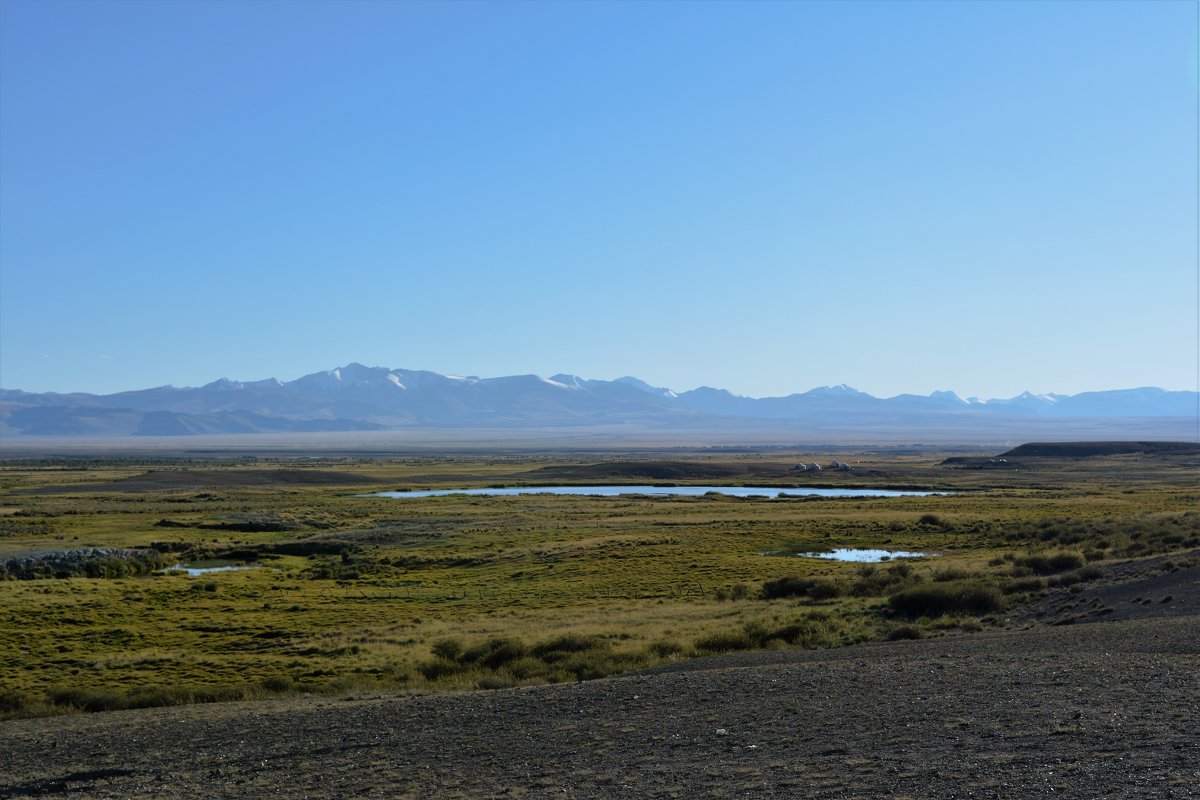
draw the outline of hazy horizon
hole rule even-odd
[[[566,372],[607,381],[627,374],[681,392],[704,384],[757,398],[843,383],[878,397],[948,390],[982,398],[1134,388],[1200,390],[1200,255],[1198,247],[1197,3],[870,3],[177,2],[10,0],[0,4],[0,387],[36,391],[108,393],[159,386],[298,377],[351,362],[483,377]]]

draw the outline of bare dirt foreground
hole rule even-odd
[[[302,699],[171,708],[0,723],[0,796],[137,797],[641,798],[748,797],[1175,798],[1200,797],[1200,620],[1186,602],[1172,614],[1169,603],[1157,603],[1155,616],[851,647],[832,651],[745,654],[698,660],[657,670],[586,683],[441,696]],[[1173,597],[1191,597],[1199,576],[1195,567],[1177,572]]]

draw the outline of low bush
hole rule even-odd
[[[606,643],[599,636],[588,636],[577,634],[565,634],[535,645],[531,649],[531,653],[536,657],[547,663],[553,663],[564,660],[572,654],[605,647]]]
[[[579,652],[559,664],[555,672],[550,673],[551,680],[561,680],[563,675],[574,680],[593,680],[637,668],[646,664],[642,657],[634,654],[625,654],[613,653],[606,650]]]
[[[972,582],[952,582],[904,590],[889,597],[889,606],[895,614],[911,618],[940,616],[944,614],[985,614],[1001,609],[1003,605],[1002,596],[994,587]]]
[[[482,688],[497,688],[530,683],[593,679],[643,665],[655,652],[654,647],[637,656],[612,653],[606,640],[599,636],[569,633],[529,646],[515,638],[495,637],[469,645],[456,638],[439,639],[431,645],[432,659],[419,665],[418,670],[427,681],[434,682],[457,676],[487,673],[475,683]],[[663,651],[677,652],[683,648],[663,643]]]
[[[523,643],[516,639],[505,637],[495,637],[465,649],[458,657],[458,661],[463,664],[477,664],[490,669],[497,669],[507,663],[513,661],[526,655],[527,649]]]
[[[418,670],[425,679],[432,682],[463,672],[463,667],[459,662],[444,658],[436,658],[429,661],[424,662],[418,666]]]
[[[1063,552],[1050,555],[1033,555],[1016,558],[1014,562],[1016,567],[1028,570],[1033,574],[1042,575],[1051,575],[1082,567],[1084,563],[1084,559],[1080,554]]]
[[[463,650],[463,645],[460,639],[454,638],[446,638],[435,641],[431,648],[432,654],[436,657],[452,661],[458,659]]]
[[[910,564],[898,563],[885,570],[879,569],[871,565],[864,565],[859,571],[859,578],[849,589],[850,594],[862,597],[872,597],[885,596],[920,582],[922,578],[917,574]]]
[[[723,632],[700,638],[695,641],[694,645],[697,651],[703,653],[718,653],[753,649],[754,643],[745,632]]]
[[[14,715],[24,711],[34,706],[37,700],[31,693],[8,689],[0,692],[0,716]]]
[[[1074,571],[1065,573],[1047,579],[1046,584],[1051,587],[1068,587],[1076,584],[1088,582],[1098,579],[1104,575],[1103,569],[1094,565],[1088,565]]]
[[[684,650],[683,646],[676,642],[664,640],[652,643],[647,649],[650,654],[656,657],[665,658],[680,654]]]
[[[794,576],[785,577],[765,582],[759,596],[765,600],[806,596],[813,580]]]
[[[106,689],[62,686],[49,689],[46,693],[46,705],[65,710],[96,712],[228,701],[243,699],[257,695],[253,687],[239,686],[206,687],[170,686],[152,686],[136,687],[126,692]],[[294,686],[288,680],[287,691],[294,691]]]
[[[914,625],[901,625],[889,631],[885,638],[888,641],[907,640],[920,639],[924,637],[920,628]]]
[[[780,625],[773,627],[762,621],[752,621],[745,624],[742,631],[729,631],[700,638],[694,644],[695,651],[702,653],[715,653],[754,649],[765,649],[783,645],[813,649],[847,643],[847,636],[852,627],[841,618],[835,619],[823,613],[811,613]]]
[[[509,662],[505,666],[503,671],[517,681],[526,681],[540,678],[546,675],[546,662],[531,656],[526,656]]]
[[[264,679],[261,683],[263,689],[271,693],[280,694],[289,692],[294,690],[294,683],[290,678],[283,676],[275,676]]]
[[[831,580],[822,578],[802,578],[794,576],[789,576],[782,578],[765,582],[760,597],[765,600],[798,597],[809,597],[815,599],[827,599],[839,596],[842,592],[841,586]]]
[[[937,582],[960,581],[978,577],[977,574],[955,567],[945,567],[933,572],[932,577],[933,581]]]
[[[770,639],[781,641],[789,645],[809,649],[834,646],[839,643],[842,631],[840,626],[830,623],[826,618],[814,616],[783,625],[771,632]]]
[[[1013,594],[1040,591],[1046,588],[1046,581],[1041,578],[1033,577],[1023,577],[1008,582],[1001,587],[1002,592],[1006,594]]]

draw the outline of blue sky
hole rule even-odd
[[[947,388],[985,397],[1154,385],[1172,389],[1197,388],[1197,4],[1192,2],[531,3],[75,2],[0,1],[0,387],[105,392],[163,384],[198,385],[220,377],[289,379],[349,362],[476,375],[571,372],[596,379],[631,374],[679,390],[705,383],[760,397],[844,382],[879,396]]]

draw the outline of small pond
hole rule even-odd
[[[927,553],[908,551],[892,551],[881,549],[866,549],[841,548],[823,552],[803,552],[769,551],[760,554],[791,557],[825,559],[845,562],[872,563],[884,562],[896,559],[917,558],[923,558],[941,555],[937,553]]]
[[[772,498],[810,496],[833,497],[884,497],[923,496],[938,494],[934,492],[878,489],[854,489],[795,487],[692,486],[623,485],[619,486],[553,486],[401,491],[388,491],[359,496],[409,499],[455,495],[478,496],[555,495],[577,495],[611,497],[625,495],[672,496],[696,497],[711,493],[735,497],[763,497]]]
[[[197,576],[214,573],[235,571],[258,568],[262,566],[261,564],[221,560],[212,560],[187,563],[180,563],[167,568],[167,571],[184,571],[190,576]]]

